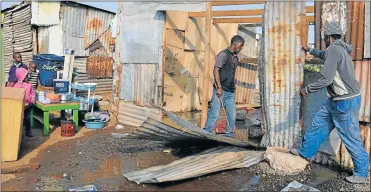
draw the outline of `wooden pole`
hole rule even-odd
[[[211,66],[210,57],[210,44],[211,36],[212,18],[212,14],[211,16],[212,10],[212,3],[207,1],[206,13],[205,40],[205,46],[204,67],[204,74],[203,78],[204,82],[202,100],[202,110],[201,125],[202,129],[205,125],[207,119],[208,105],[208,98],[210,86],[211,83],[209,77],[210,79],[210,70]]]

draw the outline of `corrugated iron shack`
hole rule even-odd
[[[4,55],[5,73],[7,73],[12,62],[12,56],[13,52],[18,52],[22,54],[24,63],[28,64],[32,59],[32,55],[41,54],[49,54],[64,55],[64,49],[69,48],[73,49],[75,54],[75,61],[74,65],[79,73],[76,79],[79,83],[93,82],[98,83],[97,94],[112,94],[112,87],[113,54],[115,41],[110,30],[110,22],[115,17],[115,13],[87,5],[69,1],[53,2],[33,1],[31,2],[24,2],[16,6],[3,11],[4,19],[3,29],[5,41],[4,44],[5,51]]]

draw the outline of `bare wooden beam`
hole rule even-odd
[[[262,15],[264,11],[263,9],[253,9],[251,10],[239,10],[221,11],[212,11],[212,16],[249,16]],[[206,14],[205,11],[201,11],[203,12],[189,12],[188,15],[190,17],[205,17]],[[306,13],[314,13],[314,6],[307,6],[306,9]]]
[[[206,13],[206,17],[205,22],[206,20],[205,33],[205,52],[204,59],[203,80],[203,84],[202,105],[201,127],[204,128],[207,119],[208,107],[208,98],[210,86],[210,78],[209,80],[211,66],[209,65],[211,64],[210,59],[210,49],[211,51],[210,44],[211,37],[212,17],[211,13],[212,11],[212,4],[211,2],[207,2]]]
[[[267,1],[227,1],[223,2],[217,1],[216,2],[212,2],[212,6],[218,6],[233,5],[239,5],[254,4],[263,4]]]
[[[213,19],[213,23],[261,23],[263,22],[263,18],[261,17],[252,17],[248,18],[215,18]],[[309,23],[313,23],[314,21],[314,16],[306,16],[306,21]]]
[[[258,9],[254,10],[240,10],[222,11],[214,11],[212,12],[212,16],[249,16],[262,15],[263,13],[263,9]],[[190,17],[205,17],[206,13],[204,11],[202,12],[189,12],[188,15]]]

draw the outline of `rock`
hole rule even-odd
[[[116,124],[116,129],[121,130],[119,129],[124,129],[124,126],[120,124],[118,124],[117,126]]]
[[[308,162],[304,159],[298,156],[293,155],[289,153],[287,149],[283,148],[275,147],[269,147],[266,152],[265,154],[265,158],[269,163],[269,164],[273,169],[288,173],[289,174],[293,174],[304,171],[304,170],[308,164]]]

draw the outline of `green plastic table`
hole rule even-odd
[[[44,136],[48,136],[49,134],[49,112],[52,111],[63,111],[69,109],[73,111],[73,119],[75,126],[78,132],[78,111],[80,107],[80,103],[78,102],[68,102],[58,103],[44,104],[38,101],[37,101],[35,105],[35,107],[42,110],[43,112],[43,132]],[[31,117],[31,127],[33,127],[34,123],[34,119],[33,112],[32,110]]]

